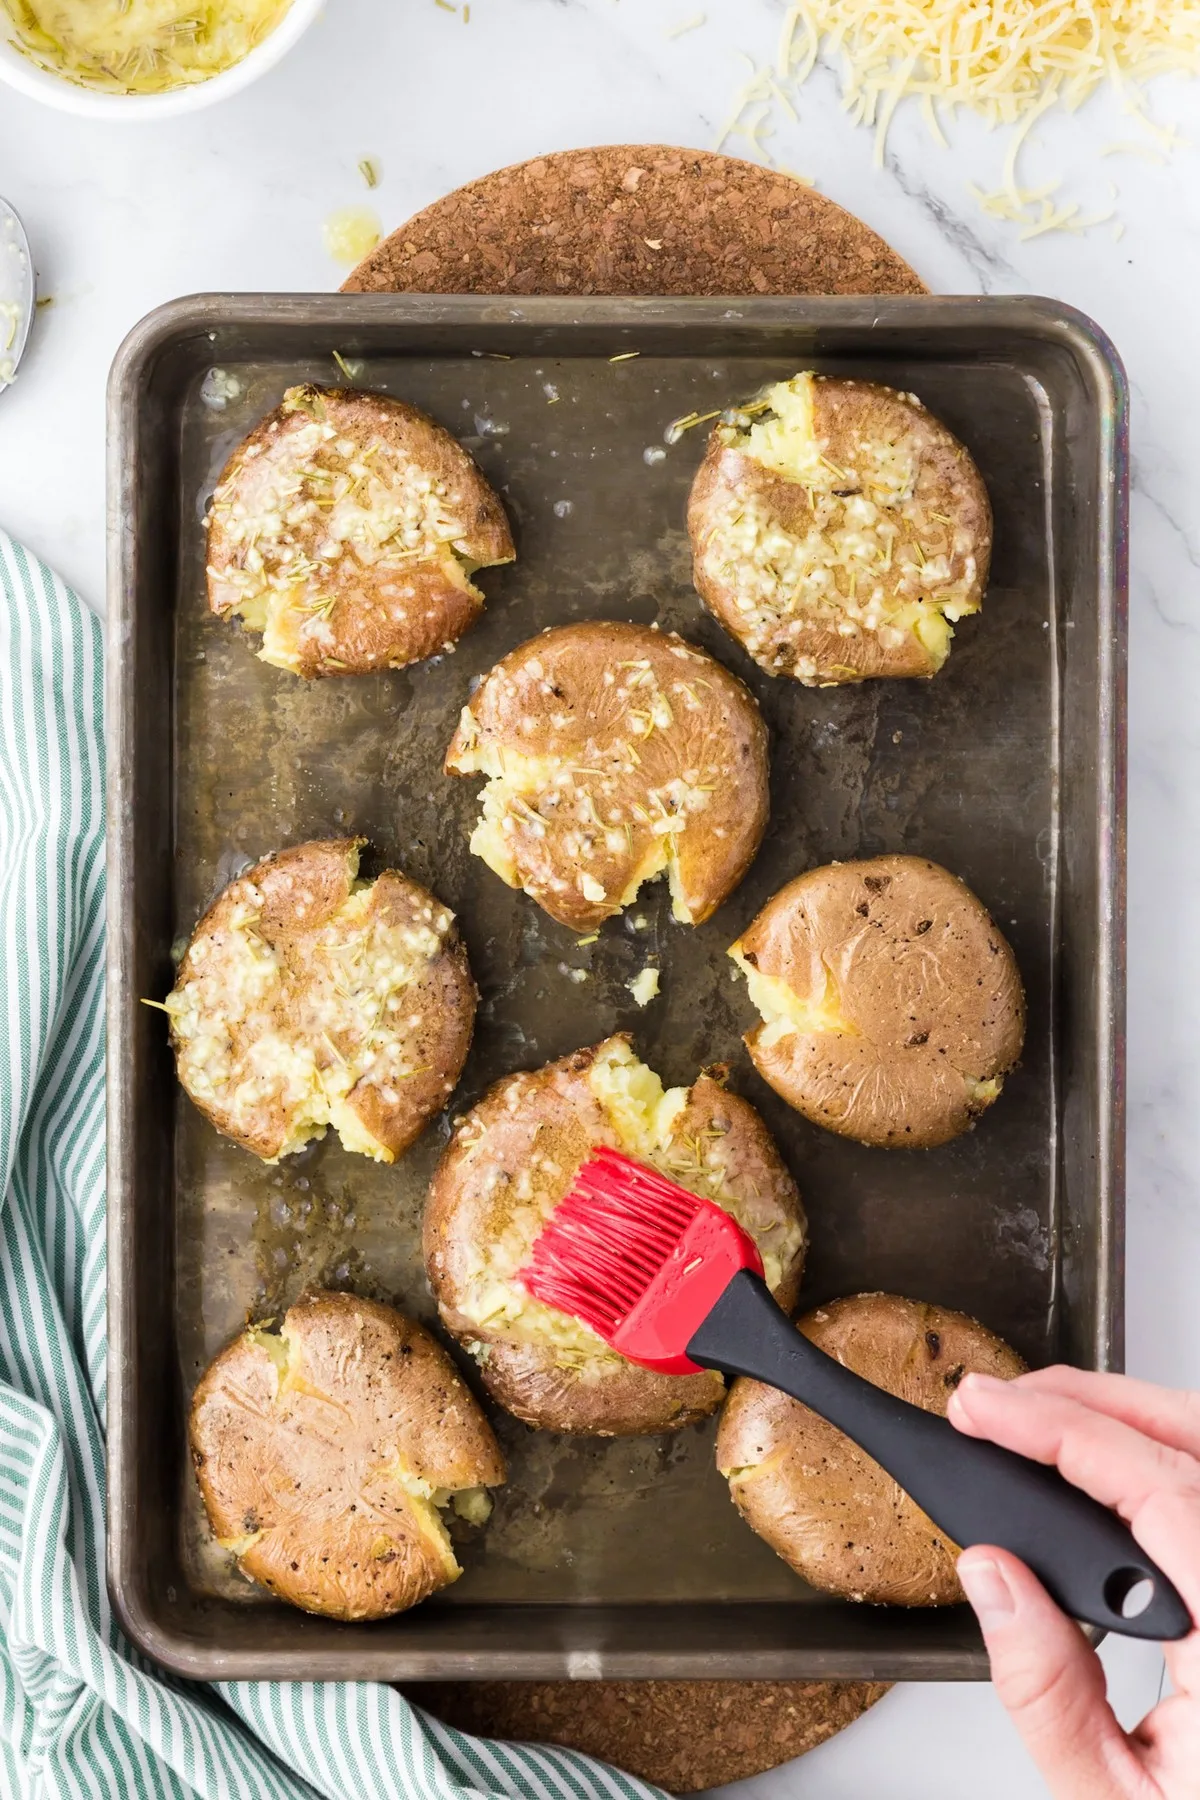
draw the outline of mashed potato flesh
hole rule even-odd
[[[656,967],[647,966],[627,985],[638,1007],[645,1007],[660,993],[660,972]]]
[[[811,374],[800,374],[791,381],[774,384],[763,397],[769,416],[751,425],[742,446],[748,455],[788,480],[802,484],[822,480],[825,473],[815,430],[813,399],[813,379]]]
[[[998,1096],[1003,1087],[1003,1076],[996,1076],[985,1079],[965,1077],[972,1099],[989,1106]]]
[[[841,1010],[837,985],[830,971],[822,965],[823,984],[820,993],[802,996],[780,977],[766,975],[745,960],[736,944],[729,953],[746,978],[750,997],[763,1019],[763,1028],[758,1040],[765,1048],[796,1034],[813,1035],[828,1032],[844,1034],[853,1033],[856,1029]]]

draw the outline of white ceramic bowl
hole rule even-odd
[[[271,34],[238,63],[204,81],[158,94],[119,94],[92,89],[45,70],[28,57],[13,41],[14,28],[6,9],[0,6],[0,83],[54,107],[84,117],[113,120],[160,119],[198,110],[241,91],[275,65],[300,38],[321,10],[325,0],[293,0],[287,12]]]

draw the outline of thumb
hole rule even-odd
[[[1056,1800],[1124,1800],[1139,1789],[1140,1771],[1134,1754],[1107,1701],[1103,1668],[1078,1627],[1061,1612],[1026,1566],[1002,1549],[976,1546],[961,1555],[957,1564],[960,1581],[978,1617],[989,1654],[993,1685]]]

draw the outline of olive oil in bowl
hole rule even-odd
[[[235,66],[271,34],[289,11],[293,0],[0,0],[0,23],[9,23],[11,40],[43,70],[95,91],[131,95],[158,95],[203,82]]]

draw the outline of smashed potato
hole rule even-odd
[[[304,843],[262,860],[226,887],[196,927],[165,1005],[181,1084],[217,1129],[270,1163],[334,1128],[346,1149],[389,1163],[408,1146],[453,1090],[470,1045],[476,1004],[474,984],[450,913],[426,890],[393,869],[368,882],[356,879],[362,838]]]
[[[380,1619],[415,1605],[462,1573],[441,1513],[448,1507],[475,1524],[491,1512],[487,1490],[505,1482],[505,1465],[491,1428],[445,1352],[421,1326],[386,1306],[343,1293],[317,1290],[300,1297],[275,1331],[271,1322],[248,1328],[214,1360],[195,1391],[188,1428],[193,1461],[212,1531],[246,1575],[294,1606],[343,1620]]]
[[[716,1447],[717,1466],[729,1484],[732,1499],[747,1523],[810,1585],[855,1601],[915,1606],[949,1605],[964,1599],[955,1570],[958,1550],[884,1470],[838,1430],[796,1400],[747,1377],[736,1380],[721,1418]],[[819,1348],[888,1393],[945,1416],[950,1394],[968,1371],[1010,1380],[1025,1369],[1022,1359],[988,1329],[962,1313],[885,1294],[862,1294],[832,1302],[800,1319],[797,1327]]]
[[[770,387],[760,400],[716,425],[691,493],[688,515],[695,585],[708,608],[766,671],[812,685],[837,685],[875,677],[931,677],[948,656],[955,622],[979,610],[989,567],[992,524],[986,488],[968,452],[915,396],[870,383],[801,374]]]
[[[513,561],[514,543],[500,502],[471,458],[447,431],[415,408],[382,394],[305,385],[289,389],[282,402],[234,452],[215,490],[208,518],[207,576],[210,611],[222,617],[238,616],[249,629],[262,634],[260,659],[306,678],[397,668],[452,648],[483,606],[484,596],[470,579],[476,569]]]
[[[724,1394],[723,1379],[712,1371],[678,1378],[644,1369],[612,1351],[588,1325],[533,1298],[516,1279],[540,1231],[573,1182],[578,1167],[598,1145],[620,1148],[728,1210],[758,1243],[771,1291],[788,1307],[798,1291],[806,1239],[805,1219],[796,1188],[759,1116],[747,1102],[726,1091],[715,1073],[703,1073],[691,1087],[666,1090],[655,1073],[637,1059],[626,1036],[615,1036],[532,1072],[499,1081],[457,1127],[431,1185],[424,1226],[426,1267],[444,1322],[477,1360],[484,1383],[497,1402],[531,1425],[581,1434],[628,1435],[672,1430],[714,1411]]]
[[[994,1102],[1022,1050],[1025,1020],[1024,991],[1011,949],[978,899],[952,873],[921,857],[894,855],[830,865],[805,873],[778,892],[731,948],[762,1022],[744,1038],[758,1072],[794,1107],[817,1125],[867,1144],[911,1148],[936,1146],[962,1133]]]
[[[448,773],[488,775],[471,847],[508,885],[523,889],[554,919],[574,930],[590,931],[631,904],[642,884],[666,873],[677,920],[694,925],[709,917],[740,881],[759,847],[768,815],[766,731],[756,704],[744,685],[710,657],[671,634],[625,623],[601,622],[553,628],[515,649],[487,674],[465,709],[445,759]]]

